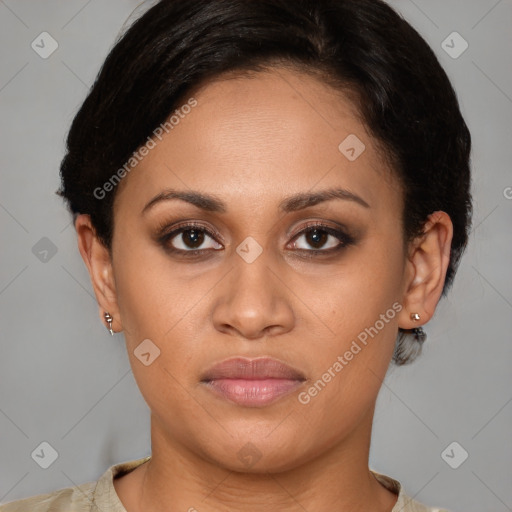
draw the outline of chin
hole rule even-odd
[[[314,457],[312,451],[303,446],[304,440],[303,434],[297,431],[289,432],[281,431],[277,435],[276,424],[274,422],[271,429],[260,429],[260,433],[248,434],[240,430],[235,438],[226,435],[222,441],[209,438],[207,447],[203,445],[202,452],[212,463],[227,470],[242,473],[260,474],[284,472],[295,468]]]

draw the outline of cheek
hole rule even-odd
[[[116,286],[117,300],[127,340],[132,344],[147,338],[159,340],[184,316],[190,307],[189,290],[184,284],[179,265],[175,264],[165,255],[164,251],[139,230],[136,235],[124,226],[130,222],[120,222],[113,245],[114,253],[114,275]]]
[[[135,380],[142,395],[154,415],[163,420],[166,415],[171,415],[162,423],[168,426],[172,425],[175,430],[181,428],[181,423],[175,419],[186,417],[192,419],[197,416],[197,421],[205,421],[190,394],[190,381],[193,375],[194,363],[201,356],[198,345],[197,324],[193,320],[193,306],[196,301],[190,298],[191,290],[181,286],[179,278],[171,279],[175,275],[148,262],[144,265],[138,265],[136,260],[126,259],[118,268],[117,274],[118,292],[118,301],[122,318],[127,351]]]
[[[147,241],[137,243],[135,237],[126,237],[126,243],[117,245],[123,248],[123,254],[114,254],[116,291],[128,353],[134,374],[143,395],[150,407],[167,407],[171,402],[186,407],[189,396],[182,392],[182,385],[189,386],[197,359],[201,361],[201,340],[205,321],[209,318],[200,299],[212,288],[218,278],[212,275],[194,276],[183,271],[183,266],[172,262],[161,249]]]
[[[302,289],[308,289],[308,304],[313,303],[325,326],[324,332],[335,340],[331,345],[338,350],[343,350],[344,346],[377,323],[377,328],[387,337],[396,326],[397,306],[393,310],[393,304],[399,304],[402,298],[401,291],[404,268],[404,258],[401,249],[401,242],[398,236],[393,242],[389,237],[385,239],[375,236],[370,236],[345,259],[342,266],[322,278],[315,276],[314,283],[306,283],[307,278],[301,277],[304,281]],[[384,314],[384,324],[380,319]]]
[[[402,308],[400,291],[404,265],[403,254],[395,247],[402,247],[398,236],[396,242],[387,244],[381,239],[373,238],[343,270],[330,278],[329,282],[319,288],[311,288],[314,299],[324,313],[320,315],[329,329],[323,329],[324,336],[318,342],[319,350],[311,354],[314,361],[314,378],[311,386],[302,397],[302,403],[308,404],[323,421],[338,421],[331,415],[325,417],[326,413],[323,409],[342,413],[348,417],[357,418],[372,404],[377,395],[391,359],[395,344],[398,327],[397,323],[398,315]]]

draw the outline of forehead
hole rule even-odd
[[[166,186],[185,189],[203,190],[224,198],[226,203],[235,203],[243,198],[244,206],[260,204],[264,201],[280,202],[283,196],[317,188],[340,186],[362,196],[371,204],[387,193],[382,188],[390,188],[389,193],[393,193],[394,183],[389,183],[388,172],[372,138],[361,121],[356,107],[343,93],[304,73],[283,68],[275,68],[267,71],[241,75],[230,74],[203,85],[184,98],[183,104],[193,97],[196,103],[192,109],[183,109],[173,128],[161,135],[161,140],[154,138],[156,144],[122,183],[117,196],[130,196],[130,204],[143,208],[145,203]]]

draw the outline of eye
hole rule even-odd
[[[344,232],[323,224],[316,223],[309,226],[298,234],[294,239],[294,248],[302,251],[324,253],[330,253],[348,246],[354,243],[353,238]],[[301,242],[297,241],[304,240]]]
[[[179,253],[190,253],[195,254],[202,251],[222,249],[222,246],[215,240],[216,234],[202,226],[195,224],[187,224],[175,229],[169,233],[165,234],[160,238],[161,242],[169,251]]]
[[[159,236],[158,240],[165,250],[174,254],[192,257],[206,254],[211,251],[222,249],[222,245],[216,241],[221,238],[219,234],[199,224],[193,223],[187,223]],[[354,239],[345,232],[323,224],[316,222],[309,225],[293,238],[293,243],[291,248],[312,255],[320,254],[324,255],[335,252],[354,244]]]

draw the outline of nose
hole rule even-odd
[[[215,328],[221,332],[252,340],[256,340],[268,336],[274,336],[288,332],[293,328],[294,320],[294,313],[291,301],[294,294],[286,284],[283,272],[279,272],[278,264],[272,258],[270,251],[265,250],[253,261],[244,258],[237,253],[233,253],[231,263],[235,266],[228,274],[220,286],[215,287],[216,298],[213,302],[213,320]]]

